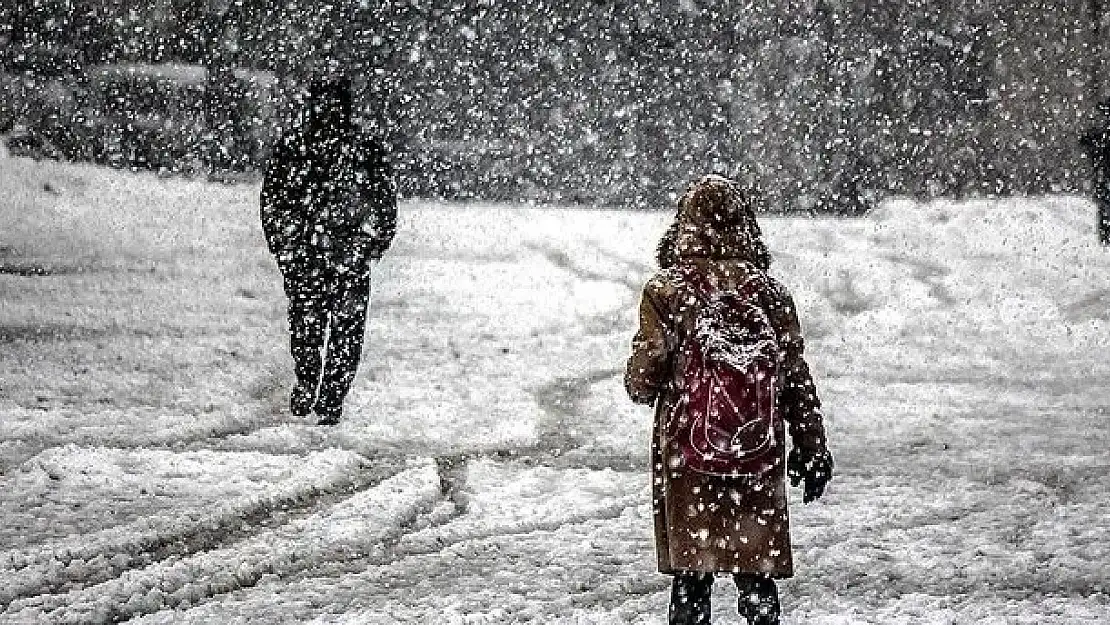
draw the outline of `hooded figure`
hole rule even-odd
[[[360,357],[369,298],[371,261],[381,258],[394,237],[396,220],[396,194],[391,167],[380,141],[360,135],[352,119],[352,95],[348,79],[312,82],[299,125],[278,142],[264,176],[260,212],[267,243],[281,271],[287,296],[292,355],[297,379],[290,400],[291,413],[300,417],[315,411],[321,425],[334,425],[340,418],[343,402],[356,373]]]
[[[788,473],[795,485],[804,479],[806,503],[820,496],[832,472],[832,459],[827,450],[820,404],[803,352],[803,340],[795,307],[787,289],[766,274],[771,260],[755,218],[754,206],[759,192],[714,174],[695,182],[680,200],[676,218],[658,245],[657,259],[661,268],[644,287],[638,325],[625,375],[626,391],[635,402],[655,405],[652,454],[654,524],[659,571],[674,575],[670,613],[670,623],[709,623],[711,584],[715,573],[732,573],[740,591],[739,613],[754,624],[778,624],[779,604],[774,579],[792,577],[793,571],[785,479]],[[760,288],[755,297],[775,332],[781,362],[775,434],[784,450],[787,426],[794,446],[784,466],[780,458],[775,469],[758,477],[723,477],[701,473],[685,467],[667,423],[683,396],[684,344],[692,334],[699,298],[690,275],[723,291],[737,291],[753,277]]]

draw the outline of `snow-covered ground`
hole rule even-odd
[[[668,579],[654,572],[645,459],[650,415],[624,399],[620,381],[639,287],[652,270],[652,249],[670,214],[405,203],[396,247],[377,269],[365,360],[341,426],[326,430],[286,414],[288,372],[283,295],[257,226],[257,190],[0,157],[0,622],[283,623],[664,623]],[[865,220],[765,218],[777,274],[793,289],[801,310],[839,470],[825,498],[809,507],[794,501],[797,578],[781,584],[786,623],[1107,623],[1110,615],[1110,252],[1094,244],[1092,208],[1080,198],[887,204]],[[736,623],[733,588],[719,581],[715,622]]]

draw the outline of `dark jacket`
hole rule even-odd
[[[385,150],[378,140],[361,135],[352,127],[325,134],[302,131],[290,132],[278,142],[265,172],[261,197],[261,217],[268,246],[284,272],[317,267],[341,271],[368,272],[370,260],[380,258],[391,243],[396,229],[397,201],[392,169]]]
[[[1105,173],[1110,166],[1110,131],[1098,128],[1093,128],[1084,133],[1080,138],[1079,143],[1087,155],[1091,160],[1093,166],[1098,173]]]

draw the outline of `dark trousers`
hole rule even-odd
[[[288,314],[291,337],[291,350],[298,384],[317,395],[315,410],[321,414],[339,411],[352,383],[360,360],[370,291],[370,274],[338,273],[328,269],[312,269],[304,271],[283,271],[285,292],[289,300]]]
[[[1104,245],[1110,244],[1110,160],[1100,159],[1095,162],[1095,174],[1093,182],[1093,198],[1096,209],[1095,221],[1096,225],[1096,235],[1100,243]]]
[[[669,612],[669,625],[709,625],[711,613],[711,594],[714,577],[711,573],[683,572],[674,575]],[[777,588],[773,579],[762,575],[744,574],[733,575],[738,591],[738,613],[752,625],[778,625],[780,611]]]
[[[1103,193],[1102,195],[1096,194],[1096,207],[1097,211],[1096,220],[1096,225],[1098,238],[1101,244],[1106,245],[1110,245],[1110,193]]]

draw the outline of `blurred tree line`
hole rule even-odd
[[[20,45],[71,46],[83,63],[174,61],[205,64],[214,75],[222,67],[249,67],[276,72],[281,92],[275,128],[287,127],[298,84],[322,72],[347,72],[357,81],[365,118],[395,145],[404,189],[408,194],[497,199],[531,199],[665,206],[688,180],[707,170],[751,177],[762,183],[771,209],[859,212],[883,194],[960,196],[1080,190],[1089,176],[1075,139],[1089,122],[1095,97],[1100,97],[1102,11],[1097,0],[1003,2],[999,0],[779,0],[768,4],[749,0],[536,0],[525,5],[501,0],[407,0],[327,2],[292,0],[155,0],[139,7],[119,0],[3,0],[0,37]]]

